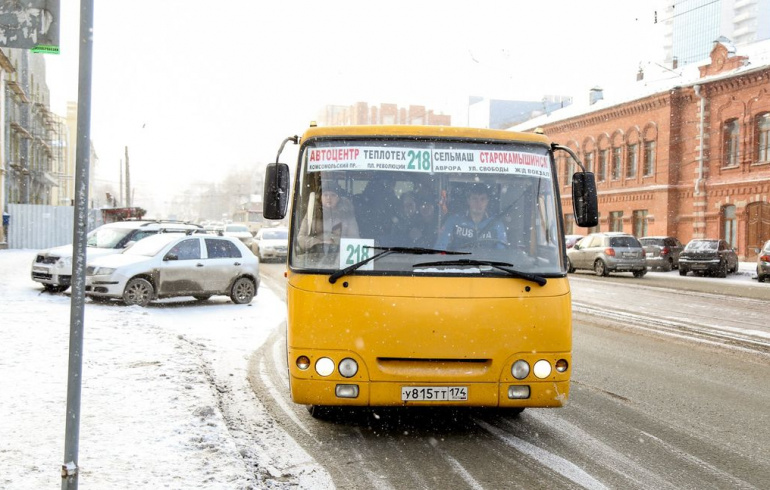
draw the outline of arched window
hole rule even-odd
[[[739,123],[737,119],[732,119],[725,122],[723,128],[723,146],[724,150],[723,161],[723,167],[730,167],[737,166],[739,162]]]
[[[770,162],[770,113],[759,114],[755,119],[756,137],[756,163],[765,162]]]
[[[736,247],[737,239],[737,230],[736,207],[733,205],[727,205],[722,208],[723,228],[723,239],[729,243],[732,249]]]

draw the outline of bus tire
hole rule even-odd
[[[336,407],[331,406],[319,405],[308,405],[307,408],[308,411],[312,417],[318,420],[328,420],[334,418],[336,411]]]

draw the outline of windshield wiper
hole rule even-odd
[[[418,247],[390,247],[368,246],[366,248],[383,251],[381,252],[333,273],[329,278],[329,283],[334,284],[340,278],[352,272],[373,260],[393,253],[417,255],[433,254],[452,255],[469,255],[471,252],[459,252],[426,248]]]
[[[445,266],[489,266],[503,271],[514,277],[534,282],[542,287],[547,283],[547,279],[538,275],[524,272],[508,268],[514,265],[506,262],[488,261],[469,259],[459,259],[453,260],[430,262],[415,264],[412,267]]]

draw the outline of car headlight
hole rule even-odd
[[[114,273],[117,269],[116,268],[100,267],[95,267],[94,270],[93,275],[99,276],[102,275],[110,275]]]

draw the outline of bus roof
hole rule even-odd
[[[445,126],[407,125],[361,125],[357,126],[339,126],[317,127],[312,126],[305,131],[302,141],[318,137],[322,138],[327,137],[347,136],[354,137],[372,136],[377,137],[411,137],[434,138],[465,139],[469,138],[496,141],[517,141],[550,145],[551,141],[546,135],[536,133],[474,128]]]

